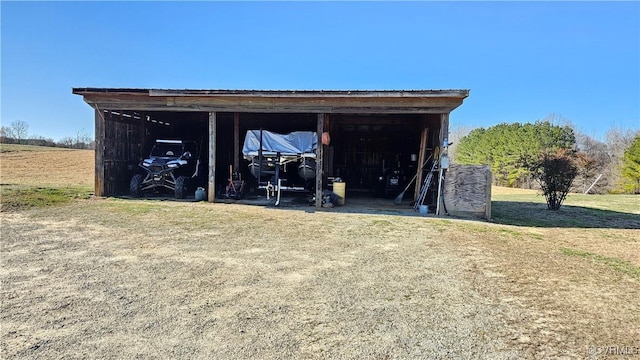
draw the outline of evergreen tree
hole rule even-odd
[[[537,161],[543,153],[554,152],[561,149],[571,150],[575,148],[576,141],[574,132],[570,127],[553,125],[547,121],[533,123],[514,123],[510,124],[504,123],[493,126],[487,129],[479,128],[472,131],[460,141],[456,149],[456,162],[463,164],[483,164],[490,165],[497,185],[528,187],[531,183],[531,165]]]
[[[640,135],[635,137],[628,149],[624,152],[621,176],[622,176],[623,188],[625,192],[636,194],[640,194]]]

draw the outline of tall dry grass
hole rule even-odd
[[[18,145],[3,145],[0,155],[0,184],[5,185],[48,186],[93,186],[94,180],[94,150],[80,150]]]

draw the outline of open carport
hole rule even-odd
[[[469,90],[440,90],[342,91],[198,90],[120,89],[114,88],[74,88],[73,93],[82,96],[87,103],[95,109],[96,168],[95,193],[99,196],[120,196],[128,194],[130,177],[138,170],[137,165],[149,152],[155,140],[161,138],[195,140],[201,147],[197,155],[205,169],[203,176],[191,185],[205,187],[208,201],[215,202],[232,177],[230,169],[247,182],[247,191],[259,192],[259,181],[252,177],[249,167],[250,162],[241,153],[246,131],[259,129],[284,134],[296,131],[306,131],[327,137],[330,141],[321,141],[315,151],[315,175],[313,183],[308,186],[317,207],[321,207],[323,190],[331,189],[334,178],[340,178],[346,185],[347,197],[369,198],[388,198],[398,195],[408,184],[407,198],[415,200],[432,164],[437,161],[448,135],[450,114],[469,95]],[[424,204],[436,206],[437,179],[428,191]]]

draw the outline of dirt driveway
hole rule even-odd
[[[564,254],[557,249],[582,244],[576,229],[532,229],[473,222],[412,217],[279,210],[237,205],[104,199],[81,201],[69,206],[0,214],[2,222],[1,313],[2,358],[133,358],[234,359],[347,358],[351,359],[464,358],[512,359],[553,357],[584,358],[594,353],[603,354],[602,346],[640,347],[639,280],[603,264]],[[611,229],[606,233],[627,245],[621,252],[639,250],[635,230]]]

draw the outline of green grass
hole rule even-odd
[[[607,265],[620,272],[631,276],[635,278],[640,279],[640,267],[635,265],[628,261],[623,260],[618,258],[610,257],[605,256],[584,251],[576,249],[564,248],[559,249],[564,255],[581,257],[586,259],[590,259],[596,262],[601,263]]]
[[[624,195],[620,194],[598,195],[593,194],[589,195],[570,193],[567,197],[562,206],[584,207],[599,210],[607,210],[640,215],[640,195]],[[492,196],[492,201],[527,202],[525,203],[539,204],[546,208],[546,204],[544,196],[540,194],[502,194]]]
[[[567,204],[571,206],[579,206],[591,208],[596,208],[602,210],[608,210],[613,211],[640,215],[640,195],[594,195],[570,194],[567,200]]]
[[[559,211],[548,210],[543,196],[532,194],[511,194],[509,195],[496,195],[492,197],[492,221],[502,224],[536,227],[560,227],[640,229],[640,195],[592,195],[570,194]]]
[[[34,187],[22,186],[4,185],[0,187],[0,201],[2,211],[15,211],[48,206],[54,206],[67,204],[78,199],[88,199],[92,193],[92,189],[88,187]]]

